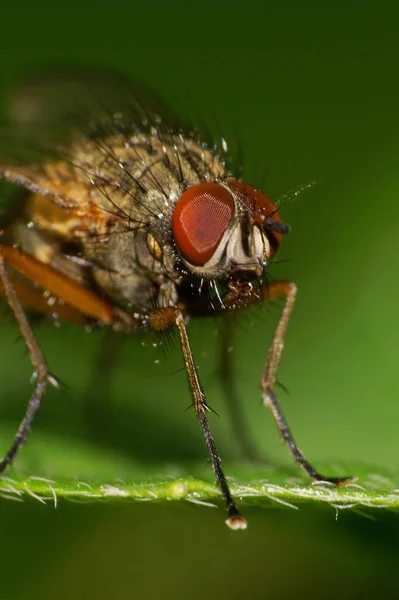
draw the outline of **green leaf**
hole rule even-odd
[[[161,464],[143,464],[86,443],[49,437],[40,434],[28,450],[23,451],[16,466],[0,479],[0,498],[21,501],[29,497],[41,502],[58,504],[61,499],[90,502],[127,500],[156,502],[185,501],[211,506],[224,504],[220,491],[212,480],[212,470],[205,459],[203,463]],[[232,492],[240,506],[249,505],[267,507],[275,503],[296,509],[303,502],[332,505],[336,508],[399,508],[399,473],[361,464],[331,464],[318,465],[327,475],[338,476],[348,474],[357,476],[357,480],[341,488],[325,483],[309,481],[299,469],[266,465],[254,467],[249,465],[226,462],[224,466],[229,478]]]

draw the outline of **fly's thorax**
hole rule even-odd
[[[180,275],[175,268],[174,250],[170,243],[162,244],[161,239],[153,230],[152,234],[149,229],[124,227],[121,223],[115,223],[110,229],[106,239],[98,240],[89,237],[84,241],[85,253],[92,262],[98,266],[109,269],[112,273],[126,277],[132,273],[136,273],[147,276],[154,281],[158,280],[160,276],[166,276],[178,279]]]
[[[85,179],[85,185],[89,187],[90,202],[103,209],[105,215],[110,214],[123,220],[133,227],[144,227],[151,229],[158,226],[157,222],[171,217],[176,203],[185,189],[204,181],[209,181],[225,176],[226,168],[223,160],[203,143],[188,137],[164,132],[154,128],[145,133],[137,131],[128,138],[110,137],[100,142],[94,140],[78,145],[72,150],[71,159],[75,166],[75,179]]]
[[[86,252],[93,264],[92,272],[97,285],[116,303],[122,307],[130,309],[134,307],[149,311],[155,307],[160,308],[177,302],[176,286],[181,276],[174,268],[174,259],[172,249],[167,245],[161,246],[155,237],[145,229],[139,228],[127,228],[117,222],[111,229],[106,243],[96,244],[89,240],[85,243],[86,247]]]
[[[153,129],[145,133],[137,131],[129,139],[111,138],[102,141],[100,145],[95,141],[88,141],[85,148],[77,146],[74,152],[74,163],[79,165],[78,171],[88,174],[91,187],[91,202],[104,210],[105,217],[110,214],[108,235],[105,243],[96,243],[89,237],[83,241],[85,252],[93,264],[93,274],[97,284],[117,303],[132,306],[161,307],[175,304],[178,298],[177,289],[184,275],[179,267],[180,261],[173,237],[172,224],[175,208],[185,191],[204,181],[212,181],[226,176],[226,169],[223,159],[201,142],[189,137]]]

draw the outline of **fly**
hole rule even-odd
[[[271,410],[281,435],[298,465],[312,478],[343,486],[350,478],[324,477],[309,463],[297,445],[280,408],[274,389],[287,327],[297,292],[294,281],[268,281],[267,269],[289,227],[280,217],[276,206],[265,193],[240,179],[237,169],[231,168],[225,140],[216,146],[190,128],[150,95],[142,96],[121,78],[108,76],[107,95],[86,74],[76,80],[32,83],[23,89],[14,100],[14,117],[2,145],[9,150],[9,157],[0,162],[0,177],[25,189],[21,210],[4,221],[0,245],[0,291],[11,309],[27,347],[34,370],[34,390],[14,441],[0,464],[0,474],[11,464],[27,436],[48,384],[56,385],[25,312],[32,310],[45,315],[86,324],[97,324],[130,334],[144,329],[163,333],[174,329],[179,337],[193,405],[201,427],[216,478],[227,507],[227,525],[233,529],[244,529],[247,524],[232,496],[208,421],[209,407],[190,346],[187,325],[190,318],[227,315],[285,296],[285,304],[271,343],[261,381],[262,402]]]

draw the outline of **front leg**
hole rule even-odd
[[[232,497],[228,483],[222,467],[221,461],[208,421],[206,413],[210,410],[209,409],[194,360],[190,345],[186,327],[184,315],[180,307],[167,307],[152,311],[149,316],[149,324],[152,329],[159,332],[166,331],[172,326],[176,326],[178,331],[190,390],[192,397],[194,409],[202,430],[217,482],[224,498],[226,505],[228,516],[226,523],[231,529],[244,529],[248,526],[245,518],[241,515]]]
[[[234,293],[231,293],[228,299],[228,308],[232,309],[249,307],[270,300],[285,296],[286,301],[270,347],[261,381],[261,391],[264,404],[271,410],[279,431],[295,460],[300,466],[312,479],[329,482],[340,486],[344,485],[353,479],[352,477],[327,477],[317,471],[308,461],[296,443],[291,431],[281,409],[277,398],[273,390],[284,344],[284,340],[289,320],[296,298],[297,288],[294,282],[288,281],[275,281],[258,288],[249,287],[246,294],[234,298]]]

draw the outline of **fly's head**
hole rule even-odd
[[[199,183],[188,188],[181,196],[175,206],[172,221],[172,230],[175,244],[182,262],[187,271],[203,280],[226,282],[230,288],[261,278],[268,264],[278,249],[282,235],[288,233],[290,227],[281,221],[276,206],[262,191],[250,185],[231,178],[216,181]]]

